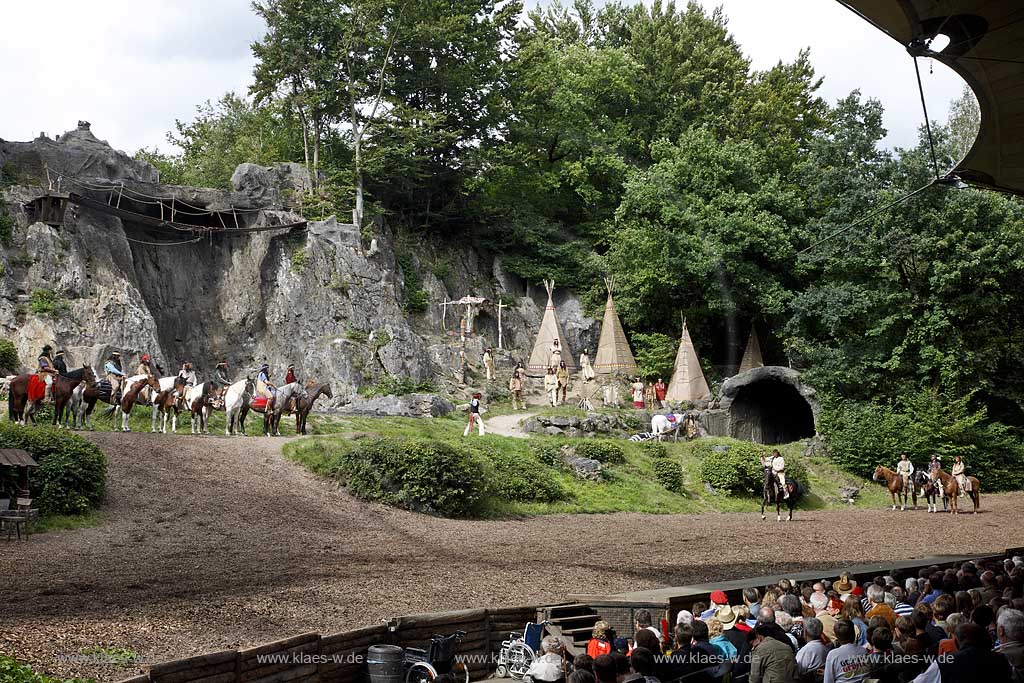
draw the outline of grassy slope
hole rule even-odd
[[[565,513],[604,513],[622,511],[657,513],[689,513],[735,511],[753,511],[759,509],[759,500],[708,493],[699,478],[700,460],[693,455],[693,443],[666,443],[669,454],[683,468],[685,496],[669,492],[658,483],[654,475],[652,459],[635,444],[618,439],[626,454],[627,463],[610,467],[608,480],[601,482],[585,482],[560,469],[547,468],[550,475],[571,493],[568,500],[553,503],[489,501],[486,515],[495,517],[536,514]],[[329,429],[343,433],[289,443],[285,449],[285,455],[321,476],[330,476],[336,465],[332,455],[351,446],[353,436],[364,435],[397,436],[417,436],[474,445],[483,455],[492,450],[536,461],[536,455],[529,445],[546,442],[558,444],[571,442],[553,437],[535,437],[528,440],[494,436],[462,438],[463,416],[432,419],[351,417],[333,419]],[[824,458],[804,459],[810,478],[811,495],[800,505],[804,508],[817,509],[848,506],[837,498],[841,486],[859,485],[863,481],[846,473]],[[859,506],[879,506],[885,503],[881,487],[870,483],[861,492]],[[803,458],[800,444],[791,444],[780,448],[787,458]],[[729,439],[714,439],[727,444]]]

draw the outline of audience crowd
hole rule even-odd
[[[965,562],[961,567],[943,570],[934,566],[911,575],[892,574],[858,585],[848,574],[833,582],[825,580],[798,584],[785,579],[764,589],[746,588],[732,601],[724,591],[713,591],[709,604],[699,603],[678,613],[671,631],[668,622],[654,623],[649,610],[637,610],[633,641],[616,636],[608,622],[597,622],[586,652],[569,661],[558,638],[547,636],[542,644],[544,653],[526,675],[535,682],[553,683],[821,683],[1024,683],[1024,559],[1016,556],[1003,562]]]

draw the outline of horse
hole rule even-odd
[[[951,514],[959,514],[958,505],[958,497],[960,493],[960,488],[959,483],[956,478],[939,468],[938,476],[946,496],[949,500],[949,510]],[[967,477],[971,486],[971,490],[967,492],[973,503],[973,512],[977,515],[980,504],[980,481],[975,477],[971,476]]]
[[[332,391],[328,383],[320,384],[311,382],[306,385],[304,394],[298,397],[295,404],[296,429],[296,433],[306,435],[306,423],[308,415],[312,408],[314,402],[320,395],[324,395],[329,398],[333,398]]]
[[[762,499],[761,516],[762,521],[766,519],[765,510],[766,506],[775,503],[777,515],[777,521],[781,521],[781,507],[784,501],[788,509],[788,517],[786,521],[791,521],[793,517],[793,511],[804,490],[802,486],[798,481],[786,476],[786,486],[789,496],[785,497],[780,495],[776,473],[769,467],[764,467],[765,476]]]
[[[305,390],[297,381],[278,388],[277,392],[273,399],[268,402],[264,415],[264,436],[280,436],[280,420],[289,402],[293,397],[297,399],[305,394]]]
[[[32,390],[37,392],[36,383],[31,380],[36,377],[36,373],[26,373],[11,378],[8,387],[8,397],[9,419],[17,424],[26,425],[30,420],[34,425],[36,421],[34,416],[40,409],[45,396],[45,388],[37,399],[30,399],[30,382]],[[39,377],[37,382],[43,379]]]
[[[191,388],[186,392],[185,401],[187,408],[191,413],[191,434],[208,434],[208,419],[210,411],[219,402],[222,390],[211,382],[205,382]]]
[[[225,435],[230,436],[235,434],[235,425],[236,419],[243,435],[245,434],[243,419],[240,419],[243,409],[247,410],[247,406],[255,393],[255,383],[252,377],[248,376],[243,380],[233,383],[226,390],[224,399],[225,413]]]
[[[897,499],[900,499],[901,511],[905,510],[908,497],[908,493],[905,489],[902,477],[895,472],[879,464],[875,470],[872,477],[874,481],[884,482],[892,498],[892,510],[896,510]],[[913,505],[912,509],[916,508],[917,500],[917,490],[912,481],[910,486]]]
[[[180,411],[180,406],[181,398],[176,387],[173,386],[170,388],[162,390],[154,396],[153,409],[154,415],[159,414],[161,420],[160,433],[166,433],[167,421],[168,414],[172,419],[172,432],[176,432],[176,425],[177,417]]]
[[[185,387],[185,379],[176,375],[160,378],[158,382],[159,388],[151,392],[145,389],[140,396],[152,405],[151,433],[158,432],[157,421],[161,413],[159,409],[161,401],[166,400],[166,396],[162,400],[159,395],[166,391],[170,391],[176,400],[184,397]],[[177,414],[180,410],[180,406],[175,405],[174,418],[172,422],[172,430],[176,432],[176,420]],[[166,419],[161,427],[166,434]],[[146,395],[151,393],[151,396]]]
[[[939,482],[933,481],[929,475],[923,470],[917,470],[913,476],[913,482],[915,486],[925,498],[928,506],[928,513],[937,512],[937,507],[938,499],[942,499],[944,511],[948,510],[948,503],[946,497],[944,496]]]
[[[73,393],[73,408],[75,420],[75,429],[84,426],[92,431],[91,415],[98,400],[113,406],[103,414],[113,414],[114,425],[117,425],[121,410],[121,403],[117,400],[110,384],[105,379],[88,388],[80,384]],[[125,387],[147,377],[146,375],[138,375],[128,378],[121,378],[121,386]]]
[[[57,377],[52,386],[52,393],[55,405],[52,426],[67,426],[67,422],[71,415],[71,407],[68,405],[72,400],[75,391],[79,385],[92,386],[96,383],[95,373],[90,366],[84,365],[83,367]]]
[[[683,425],[683,421],[684,415],[677,413],[673,413],[674,421],[672,421],[665,415],[657,414],[652,417],[651,424],[651,432],[656,435],[658,441],[661,441],[663,436],[672,432],[674,441],[678,441],[679,430]]]
[[[150,389],[154,394],[159,391],[159,382],[155,377],[148,375],[142,375],[141,378],[128,385],[128,390],[124,392],[120,403],[121,413],[121,432],[131,432],[129,422],[130,414],[135,404],[142,401],[139,394],[145,389]]]

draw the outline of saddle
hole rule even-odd
[[[265,410],[269,399],[265,397],[261,396],[257,396],[252,398],[250,402],[250,408],[261,411]]]
[[[108,379],[101,379],[96,384],[96,391],[100,399],[108,403],[112,393],[112,385]]]

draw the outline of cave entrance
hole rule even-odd
[[[816,432],[813,413],[810,405],[791,384],[773,379],[765,379],[741,387],[731,405],[731,434],[735,438],[771,445],[787,443],[814,436]]]

